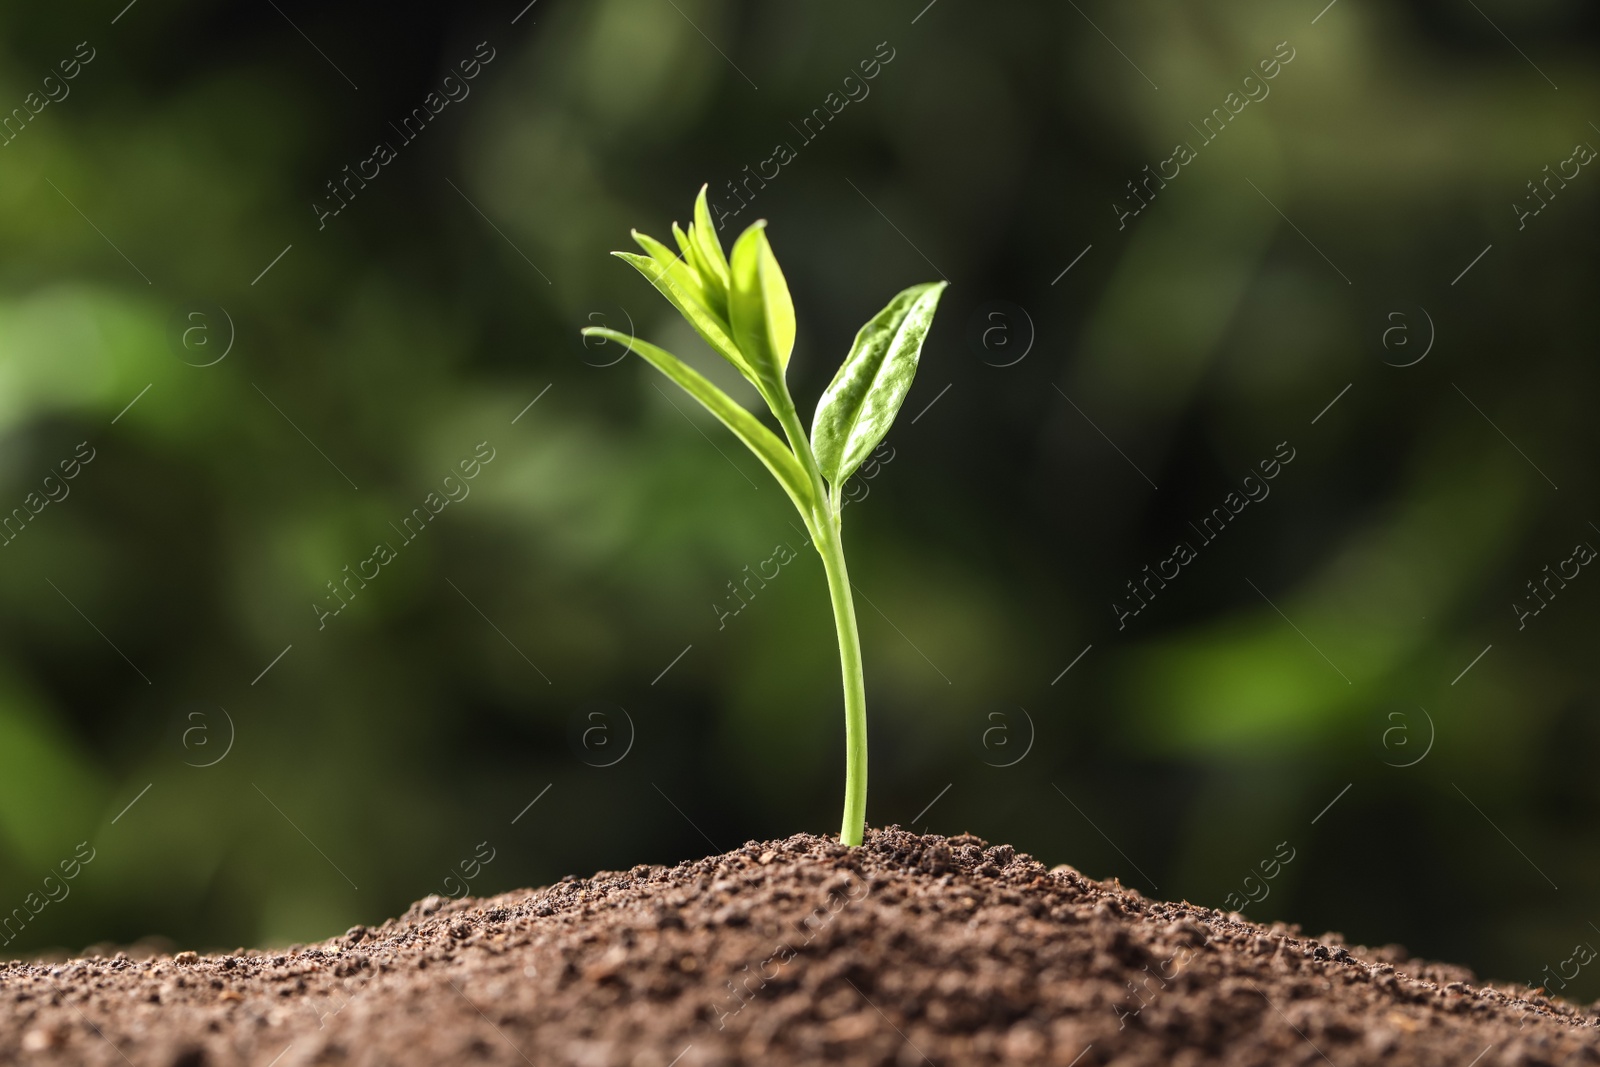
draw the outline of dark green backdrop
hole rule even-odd
[[[1576,0],[977,3],[735,4],[701,0],[560,0],[443,6],[97,0],[0,14],[0,240],[0,507],[13,508],[0,561],[0,913],[15,915],[8,955],[159,936],[196,949],[320,938],[394,914],[428,893],[493,892],[837,825],[844,733],[823,573],[755,460],[644,365],[577,341],[583,324],[631,328],[705,365],[704,353],[645,282],[607,255],[633,226],[663,235],[705,181],[735,228],[764,216],[800,308],[792,384],[807,412],[865,318],[908,283],[951,281],[906,412],[845,523],[865,642],[873,756],[869,821],[981,835],[1160,895],[1246,911],[1468,963],[1499,979],[1552,982],[1596,929],[1597,578],[1583,564],[1597,544],[1595,387],[1596,15]],[[770,582],[730,591],[783,545],[801,550]],[[1580,1000],[1600,994],[1592,967],[1565,987]]]

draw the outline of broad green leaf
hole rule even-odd
[[[658,347],[608,328],[590,327],[581,332],[586,336],[597,336],[622,345],[645,359],[687,392],[728,427],[763,463],[783,487],[803,516],[811,516],[813,496],[810,481],[800,463],[778,437],[754,416],[701,375],[673,355]]]
[[[752,366],[776,389],[781,382],[794,345],[796,328],[793,304],[786,282],[764,233],[765,222],[757,222],[744,232],[735,244],[730,266],[731,280],[729,295],[730,321],[733,338]]]
[[[820,470],[837,490],[881,442],[895,419],[912,384],[924,340],[946,282],[916,285],[899,293],[858,332],[851,351],[818,404],[812,427],[812,445]]]
[[[694,222],[689,228],[689,234],[699,253],[709,277],[716,277],[726,289],[730,284],[730,264],[723,251],[720,239],[711,218],[707,197],[707,186],[703,185],[696,199],[694,211]]]
[[[760,378],[734,342],[722,320],[707,308],[695,294],[676,282],[672,274],[654,258],[633,253],[613,252],[612,254],[631,264],[663,294],[712,348],[735,367],[760,390],[763,386]]]

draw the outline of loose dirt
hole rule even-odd
[[[1464,968],[1406,958],[1398,948],[1373,950],[1196,906],[1151,901],[1115,882],[1100,882],[975,838],[916,835],[890,827],[854,850],[805,834],[671,867],[640,867],[486,899],[423,899],[401,917],[308,947],[217,956],[99,957],[0,967],[0,1063],[195,1066],[205,1065],[462,1064],[695,1067],[718,1064],[963,1065],[1357,1065],[1497,1067],[1600,1063],[1600,1018],[1520,986],[1479,984]]]

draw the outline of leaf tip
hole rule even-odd
[[[936,308],[949,284],[948,280],[942,279],[936,282],[924,283],[912,287],[907,291],[915,293],[914,300],[918,304],[927,302]]]
[[[767,220],[763,218],[755,220],[741,232],[739,238],[733,243],[736,248],[748,239],[753,239],[755,234],[763,234],[767,226]]]

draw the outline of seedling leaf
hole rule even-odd
[[[764,222],[758,222],[745,231],[735,243],[730,265],[731,279],[729,294],[730,323],[734,340],[754,368],[768,383],[773,392],[777,392],[794,346],[796,327],[793,303],[784,277],[766,238]]]
[[[674,253],[657,239],[638,231],[633,231],[632,235],[635,241],[649,256],[673,283],[681,288],[703,306],[709,308],[709,302],[703,279],[693,262]]]
[[[703,185],[697,197],[694,210],[694,221],[690,228],[689,233],[703,263],[703,269],[709,277],[718,279],[725,290],[730,284],[730,266],[711,218],[707,197],[707,186]]]
[[[725,322],[728,316],[727,271],[724,264],[719,274],[706,263],[701,249],[694,236],[694,224],[687,233],[674,221],[673,233],[684,260],[697,277],[705,298],[704,302],[715,315]]]
[[[699,258],[699,253],[688,235],[678,223],[674,222],[672,226],[672,231],[683,260],[698,278],[703,290],[705,270]]]
[[[803,515],[811,513],[813,498],[811,484],[799,462],[777,436],[744,408],[704,377],[673,355],[658,347],[609,328],[591,327],[582,331],[585,336],[595,336],[620,344],[644,358],[698,401],[732,431],[769,470],[783,487]]]
[[[681,276],[652,257],[626,252],[612,252],[616,256],[631,264],[661,292],[710,346],[761,390],[761,379],[734,342],[724,321],[702,302],[700,291],[677,279]],[[689,269],[679,262],[677,268],[687,275]]]
[[[922,348],[946,282],[915,285],[896,295],[886,307],[865,324],[857,334],[851,351],[819,402],[812,425],[812,445],[819,469],[837,491],[880,443],[892,425],[911,386]]]

